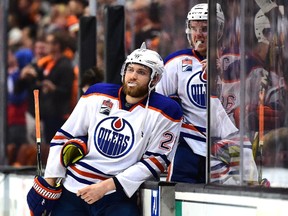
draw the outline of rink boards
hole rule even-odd
[[[226,216],[273,216],[286,216],[288,207],[288,193],[286,189],[275,189],[271,190],[255,188],[245,188],[221,187],[206,185],[174,184],[163,182],[151,182],[144,183],[139,191],[139,198],[143,216],[193,216],[213,216],[217,215]],[[10,173],[10,174],[0,173],[0,216],[30,216],[29,210],[26,203],[26,194],[31,187],[33,182],[33,175],[22,175]]]

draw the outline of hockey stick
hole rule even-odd
[[[42,169],[41,152],[41,137],[40,120],[39,103],[39,90],[37,89],[36,88],[33,92],[34,96],[35,112],[35,123],[36,135],[37,153],[37,174],[40,176],[42,176]]]
[[[264,133],[264,103],[265,89],[263,88],[259,93],[259,153],[260,158],[259,177],[259,182],[261,182],[262,178],[262,169],[263,163],[262,165],[263,159],[263,149],[264,139],[263,141]]]

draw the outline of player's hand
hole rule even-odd
[[[82,189],[81,189],[77,192],[77,196],[80,196],[81,198],[82,199],[89,204],[93,204],[95,202],[99,200],[108,192],[116,189],[115,183],[114,182],[112,178],[109,178],[109,179],[102,181],[102,182],[90,185]]]
[[[70,166],[70,165],[74,164],[78,161],[82,159],[87,153],[87,145],[83,140],[75,138],[76,139],[71,139],[66,142],[62,148],[61,153],[61,161],[63,166],[66,167]]]
[[[206,64],[208,64],[207,59],[205,59],[200,62],[202,65],[202,71],[206,72],[207,74],[207,69],[208,65]]]
[[[36,78],[38,76],[36,71],[34,67],[30,65],[25,66],[22,70],[20,75],[20,79],[29,79]]]
[[[46,80],[48,79],[42,81],[42,89],[43,93],[45,93],[54,92],[56,89],[56,85],[50,80]]]
[[[27,195],[27,201],[31,214],[31,216],[48,216],[53,209],[55,204],[60,197],[62,193],[62,187],[61,185],[56,187],[52,186],[46,182],[46,180],[40,176],[35,176],[32,188],[29,191]]]

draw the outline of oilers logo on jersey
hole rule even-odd
[[[134,144],[134,132],[132,127],[129,122],[122,118],[116,117],[109,117],[103,119],[97,126],[95,130],[94,137],[94,141],[96,149],[103,155],[110,158],[117,158],[121,157],[125,155],[130,151]]]
[[[196,72],[193,76],[192,75],[188,81],[186,89],[188,97],[192,104],[199,108],[206,109],[207,88],[207,82],[206,73],[202,71],[198,71],[200,72]]]

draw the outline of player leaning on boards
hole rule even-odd
[[[143,182],[152,177],[159,179],[159,174],[165,171],[170,162],[175,144],[177,140],[181,125],[182,113],[180,106],[174,101],[169,98],[155,92],[154,87],[160,79],[165,69],[161,57],[154,51],[146,49],[145,43],[129,55],[124,63],[121,71],[123,86],[101,83],[91,86],[80,99],[70,117],[52,139],[44,179],[40,176],[35,176],[34,185],[26,197],[32,214],[41,215],[44,210],[48,213],[52,211],[51,216],[116,215],[134,216],[140,214],[136,202],[136,191]],[[62,194],[60,198],[52,201],[53,189],[57,191],[56,182],[57,178],[63,178]],[[51,192],[51,196],[47,195],[46,191]]]
[[[207,61],[206,56],[208,48],[208,3],[202,3],[193,6],[187,15],[186,26],[185,30],[190,48],[177,51],[169,55],[165,59],[165,67],[166,71],[161,80],[156,87],[156,91],[167,96],[176,95],[181,104],[183,109],[184,117],[179,140],[179,144],[169,170],[167,180],[176,182],[197,183],[205,183],[206,177],[206,151],[207,147],[206,140],[207,109],[206,105],[207,91],[206,87],[207,83],[207,73],[206,75]],[[211,114],[210,137],[225,138],[230,134],[237,132],[237,128],[233,124],[226,113],[220,101],[216,96],[210,97]],[[218,31],[216,36],[219,41],[222,37],[224,24],[224,15],[219,3],[216,4],[217,22]]]

